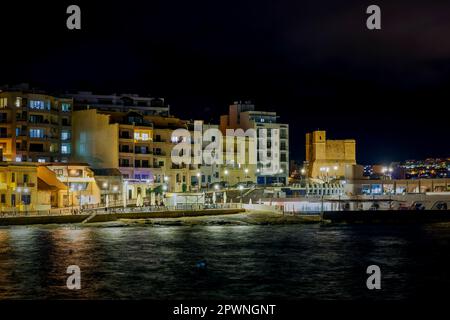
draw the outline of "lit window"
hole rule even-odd
[[[43,138],[44,134],[44,133],[43,129],[30,129],[30,137],[33,138]]]
[[[44,101],[40,100],[30,100],[29,103],[29,107],[32,109],[38,109],[43,110],[45,109],[45,105]]]
[[[7,106],[7,98],[0,98],[0,108],[6,108]]]
[[[149,135],[146,133],[142,133],[142,140],[146,140],[144,141],[149,140]]]
[[[68,131],[62,131],[61,134],[61,140],[69,140],[70,138],[70,132]]]
[[[61,145],[61,153],[66,154],[70,154],[71,151],[70,144],[67,144],[65,143]]]
[[[22,97],[16,97],[15,104],[16,107],[21,107],[22,105]]]
[[[22,160],[22,158],[20,157],[16,157],[15,160],[17,162],[21,162]]]
[[[134,135],[134,139],[136,140],[140,140],[140,136],[138,132],[135,132]]]
[[[61,109],[63,112],[67,112],[70,111],[70,104],[66,103],[62,103],[61,105]]]
[[[46,162],[44,158],[39,158],[38,161],[40,163],[45,163]]]

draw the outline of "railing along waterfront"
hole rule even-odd
[[[49,216],[72,215],[82,215],[80,214],[88,215],[93,213],[98,214],[139,213],[152,212],[179,211],[198,211],[214,209],[238,209],[242,208],[242,205],[238,203],[228,203],[222,204],[180,204],[176,206],[162,206],[150,205],[138,207],[134,206],[129,206],[125,207],[119,206],[113,206],[107,207],[99,205],[92,205],[80,207],[74,207],[76,208],[69,207],[47,210],[22,211],[18,210],[4,211],[0,212],[0,218],[31,216]]]

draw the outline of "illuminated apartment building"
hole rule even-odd
[[[192,184],[198,171],[198,166],[182,165],[173,164],[171,160],[171,151],[175,143],[171,139],[172,131],[179,128],[187,128],[187,123],[174,117],[146,116],[136,111],[123,112],[113,111],[102,111],[94,109],[73,111],[73,142],[74,146],[73,161],[88,162],[95,169],[119,169],[124,179],[125,191],[127,199],[136,199],[139,193],[144,197],[148,189],[160,186],[169,191],[178,192],[191,190]]]
[[[71,153],[71,120],[72,100],[70,99],[56,97],[45,94],[27,90],[17,89],[7,89],[5,90],[0,90],[0,145],[1,153],[4,161],[25,162],[67,162]]]
[[[271,135],[271,129],[275,129],[279,130],[279,146],[276,148],[279,153],[279,168],[276,173],[265,174],[264,165],[258,155],[258,166],[256,174],[258,184],[269,184],[278,183],[287,184],[289,172],[289,128],[288,124],[283,124],[278,122],[278,117],[276,112],[260,111],[255,110],[255,106],[249,102],[241,102],[239,101],[229,106],[229,114],[220,116],[220,129],[224,135],[227,129],[242,129],[245,131],[249,129],[253,129],[257,130],[258,144],[261,148],[262,136],[260,129],[267,129],[267,147],[270,151],[271,145],[270,139]],[[268,151],[268,157],[273,156]]]

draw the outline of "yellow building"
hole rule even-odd
[[[223,158],[224,164],[219,166],[219,181],[226,182],[230,187],[240,183],[256,183],[257,177],[257,163],[251,163],[249,150],[256,142],[250,137],[245,137],[241,143],[233,136],[224,136],[223,143]],[[245,156],[242,157],[242,163],[240,163],[239,157],[239,152],[245,152]],[[232,149],[228,149],[228,146],[233,146]],[[256,161],[257,156],[256,153],[254,156]],[[242,142],[243,146],[240,146]]]
[[[346,167],[348,167],[356,164],[356,142],[354,139],[336,140],[327,140],[325,131],[314,131],[314,132],[306,134],[306,154],[307,170],[309,178],[316,178],[324,180],[328,180],[332,178],[337,178],[345,176]]]
[[[275,112],[255,110],[255,105],[249,102],[235,101],[229,108],[229,114],[220,116],[220,129],[224,135],[227,129],[241,129],[245,130],[252,129],[257,130],[257,137],[262,139],[261,129],[271,130],[275,129],[279,131],[279,144],[278,148],[279,160],[279,171],[276,173],[269,173],[265,172],[263,163],[259,162],[257,167],[261,169],[256,172],[256,179],[258,184],[263,184],[270,185],[276,183],[288,184],[289,170],[289,124],[279,122],[279,117]]]
[[[0,212],[19,211],[31,211],[38,210],[37,201],[37,164],[33,163],[22,163],[0,162]]]
[[[94,178],[93,173],[86,164],[79,163],[61,164],[63,163],[45,164],[33,162],[0,162],[0,213],[34,213],[38,212],[47,213],[52,209],[63,208],[72,208],[76,209],[80,206],[92,204],[98,204],[100,201],[100,190]],[[117,187],[116,194],[122,191]]]
[[[162,185],[168,191],[175,192],[190,191],[197,178],[198,165],[176,165],[171,162],[171,151],[175,144],[171,137],[173,130],[181,128],[189,129],[187,122],[174,117],[168,117],[156,115],[146,115],[134,110],[128,112],[110,111],[93,109],[73,111],[73,143],[74,147],[73,160],[89,163],[95,169],[119,169],[124,180],[123,192],[127,200],[136,200],[139,194],[145,198],[148,190]]]
[[[65,187],[59,189],[58,199],[54,205],[60,208],[63,207],[74,207],[97,204],[100,204],[100,189],[96,182],[93,172],[86,163],[69,163],[65,164],[61,163],[53,163],[51,164],[40,165],[38,169],[38,178],[50,185],[57,186],[62,185]],[[117,188],[116,193],[119,193],[119,188]]]

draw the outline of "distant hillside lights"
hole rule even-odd
[[[187,164],[218,165],[227,164],[254,165],[259,164],[260,166],[258,173],[267,175],[280,173],[280,157],[279,150],[280,138],[279,129],[258,129],[259,136],[255,129],[247,129],[244,133],[244,129],[227,129],[225,137],[220,130],[216,128],[210,128],[203,132],[203,125],[201,121],[195,121],[193,140],[190,132],[186,129],[177,129],[172,132],[171,139],[173,143],[176,143],[171,152],[171,159],[174,164]],[[203,150],[203,142],[210,142]]]

